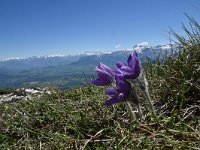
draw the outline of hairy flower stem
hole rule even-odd
[[[157,123],[158,121],[158,120],[154,107],[149,93],[148,84],[147,80],[144,73],[141,74],[143,74],[142,77],[143,75],[144,85],[138,80],[138,81],[140,84],[142,90],[150,106],[150,108],[152,112],[154,118]]]
[[[138,110],[138,113],[141,120],[142,118],[142,111],[139,101],[139,99],[136,93],[134,86],[132,86],[132,94],[131,92],[132,96],[132,99],[131,100],[136,106]]]
[[[135,105],[136,105],[138,112],[138,114],[141,121],[142,119],[142,111],[139,101],[139,99],[134,88],[134,86],[132,86],[131,98],[129,98],[129,101],[129,102],[128,102],[127,102],[130,113],[132,115],[132,119],[133,117],[135,121],[136,119],[135,114],[133,113],[131,104],[129,103],[130,102],[131,102]]]
[[[128,102],[127,101],[128,108],[129,114],[130,112],[132,122],[134,122],[136,119],[136,117],[133,111],[132,112],[132,107],[130,103]]]

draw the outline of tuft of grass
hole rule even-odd
[[[184,37],[172,31],[176,39],[177,39],[176,44],[178,44],[180,48],[179,53],[177,51],[170,56],[166,58],[164,62],[159,62],[155,64],[148,64],[146,68],[147,73],[150,81],[151,81],[150,85],[151,85],[155,96],[157,100],[163,103],[168,104],[170,108],[178,110],[189,107],[190,105],[194,105],[198,106],[200,103],[200,27],[198,23],[193,19],[195,18],[188,17],[190,22],[190,30],[183,24],[183,28],[187,36],[188,37]],[[198,110],[197,114],[199,112],[199,108]]]

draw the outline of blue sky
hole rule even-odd
[[[187,23],[188,21],[184,14],[184,12],[193,17],[198,21],[200,20],[199,16],[200,12],[200,0],[0,0],[0,59],[3,59],[13,57],[24,57],[44,55],[63,54],[67,54],[88,51],[113,51],[124,48],[130,48],[139,43],[143,42],[147,42],[151,45],[164,44],[169,42],[165,35],[167,35],[170,27],[171,27],[178,33],[182,34],[181,23]]]

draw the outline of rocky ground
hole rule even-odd
[[[0,97],[0,103],[6,102],[10,102],[22,100],[27,100],[31,99],[35,97],[36,98],[38,98],[45,94],[51,94],[51,93],[48,89],[48,88],[22,88],[14,90],[9,90],[2,92],[1,90]]]

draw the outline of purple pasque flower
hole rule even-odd
[[[107,66],[101,63],[99,63],[99,65],[95,68],[97,69],[95,69],[97,73],[99,78],[95,80],[92,80],[91,83],[97,86],[104,86],[108,85],[112,83],[114,78],[114,72]]]
[[[133,51],[135,52],[131,52],[133,53],[129,56],[127,61],[128,65],[120,62],[119,61],[116,65],[117,67],[119,72],[127,79],[133,79],[137,78],[140,74],[141,70],[141,67],[139,59],[136,51]]]
[[[112,97],[104,103],[105,106],[109,106],[116,103],[122,102],[127,100],[132,90],[131,84],[121,75],[117,74],[115,76],[116,84],[116,88],[112,88],[108,89],[105,93],[110,96]]]

